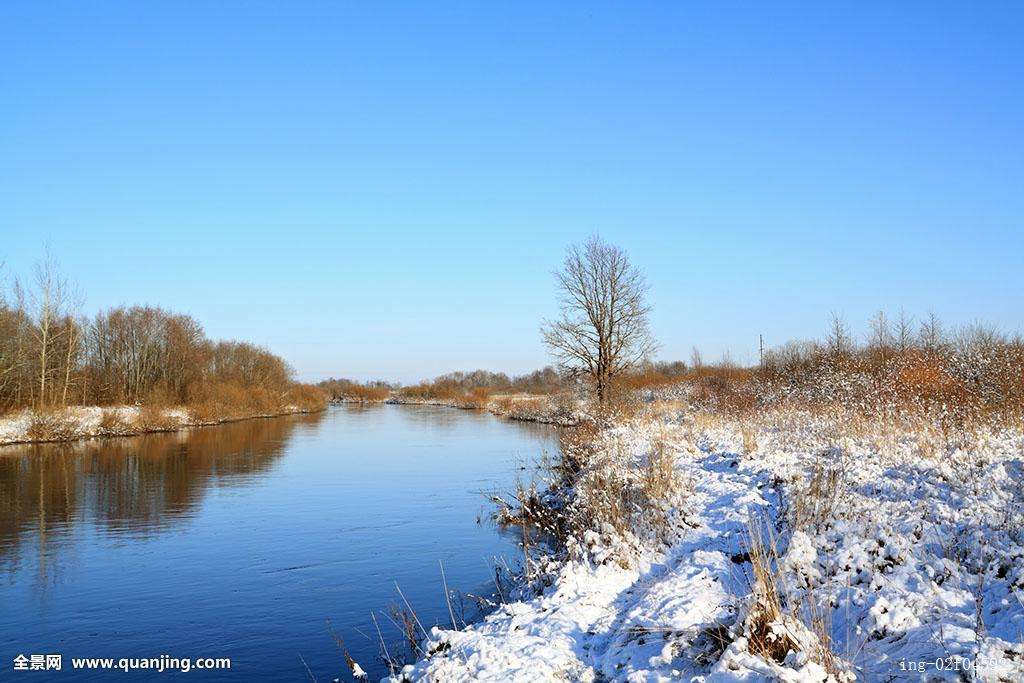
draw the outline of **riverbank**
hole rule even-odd
[[[405,405],[425,405],[455,408],[465,410],[485,410],[497,416],[513,420],[567,426],[575,424],[584,416],[580,407],[571,397],[533,394],[498,394],[481,397],[430,398],[407,396],[400,393],[391,393],[387,397],[378,399],[358,398],[338,398],[331,402],[343,404],[382,404]]]
[[[532,560],[517,592],[481,622],[460,631],[433,628],[422,649],[430,655],[395,675],[391,680],[705,680],[851,681],[909,677],[954,679],[968,666],[982,680],[1018,680],[1024,673],[1024,432],[1018,424],[943,434],[925,420],[863,419],[838,408],[827,413],[775,408],[739,417],[703,411],[675,401],[652,403],[603,432],[582,435],[586,442],[569,452],[575,470],[572,481],[522,496],[507,516],[539,522],[560,540],[557,550]]]
[[[27,409],[0,417],[0,446],[29,443],[63,442],[89,438],[138,435],[148,433],[167,432],[194,427],[207,426],[254,419],[269,418],[295,414],[305,414],[322,411],[326,406],[299,406],[289,405],[271,411],[231,413],[217,416],[204,409],[201,413],[189,407],[160,408],[133,406],[75,406],[44,411]]]

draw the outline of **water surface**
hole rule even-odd
[[[397,599],[396,581],[424,622],[449,621],[438,561],[451,588],[478,595],[488,592],[495,556],[518,557],[514,534],[504,534],[487,521],[491,508],[483,493],[511,490],[522,466],[555,445],[550,427],[505,421],[486,414],[442,408],[411,406],[340,407],[314,415],[255,420],[176,433],[73,443],[0,448],[0,672],[7,675],[17,654],[62,653],[61,678],[97,678],[71,671],[70,657],[231,657],[232,671],[213,675],[193,670],[188,678],[240,678],[247,674],[288,680],[307,678],[306,665],[319,680],[349,679],[333,635],[337,634],[374,680],[384,674],[370,612],[376,612],[390,646],[398,633],[384,614]],[[113,673],[108,678],[153,678],[144,672]]]

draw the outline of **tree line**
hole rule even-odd
[[[310,390],[295,384],[293,370],[281,357],[253,344],[236,341],[216,341],[207,338],[200,323],[190,316],[147,305],[119,306],[100,312],[90,319],[81,314],[81,298],[49,259],[38,265],[27,286],[16,280],[0,294],[0,411],[24,408],[44,409],[74,405],[142,404],[186,405],[209,400],[219,391],[241,396],[247,393],[257,395],[262,408],[293,399],[300,388],[311,399]]]

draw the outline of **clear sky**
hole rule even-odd
[[[830,311],[843,312],[858,332],[877,307],[922,314],[931,309],[953,325],[982,319],[1016,332],[1024,312],[1024,11],[1022,3],[726,3],[26,2],[0,4],[0,255],[9,273],[26,274],[47,245],[85,293],[87,312],[121,303],[153,303],[197,316],[211,336],[254,340],[287,357],[308,380],[328,375],[411,380],[452,369],[528,370],[546,363],[537,324],[555,309],[551,274],[567,245],[595,232],[627,250],[650,279],[654,330],[665,358],[687,358],[694,344],[712,358],[727,349],[740,361],[755,358],[759,332],[769,343],[823,334]]]

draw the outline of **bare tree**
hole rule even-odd
[[[12,306],[7,300],[5,284],[0,280],[0,411],[4,408],[10,400],[10,389],[17,386],[20,381],[19,372],[21,368],[21,343],[23,339],[24,318],[23,307],[16,304]],[[15,293],[20,292],[15,284]]]
[[[921,323],[919,335],[920,343],[925,350],[931,353],[935,353],[939,351],[943,343],[944,334],[941,323],[937,316],[934,312],[929,312],[928,318]]]
[[[701,369],[704,365],[702,354],[699,348],[696,345],[692,347],[691,354],[691,366],[695,369]]]
[[[897,350],[900,354],[904,354],[914,345],[913,318],[907,315],[901,307],[899,315],[895,324],[895,342]]]
[[[869,339],[869,346],[874,353],[878,361],[884,364],[889,356],[893,346],[893,336],[890,324],[887,316],[884,310],[879,310],[869,321],[869,326],[871,331]]]
[[[35,271],[34,284],[30,299],[35,315],[35,324],[33,332],[36,345],[35,353],[38,360],[38,404],[41,409],[48,403],[47,386],[51,374],[56,368],[52,368],[54,346],[66,331],[59,323],[65,314],[69,289],[67,281],[61,276],[54,260],[48,252],[43,261],[37,264]]]
[[[840,358],[849,355],[853,349],[853,344],[851,335],[844,319],[840,314],[833,312],[831,316],[830,328],[827,338],[827,347],[831,355],[835,358]]]
[[[82,353],[82,342],[84,335],[84,322],[77,320],[75,316],[69,315],[64,321],[64,327],[66,332],[65,341],[64,375],[61,405],[67,406],[69,388],[72,382],[72,374]],[[80,307],[76,300],[75,307],[76,312]]]
[[[574,376],[584,376],[594,384],[599,402],[605,402],[611,379],[642,361],[654,351],[656,346],[649,332],[648,319],[649,308],[645,300],[647,286],[643,276],[620,248],[603,243],[596,235],[581,246],[570,246],[561,271],[556,276],[561,306],[561,315],[557,320],[545,322],[542,328],[543,339],[562,369]]]

